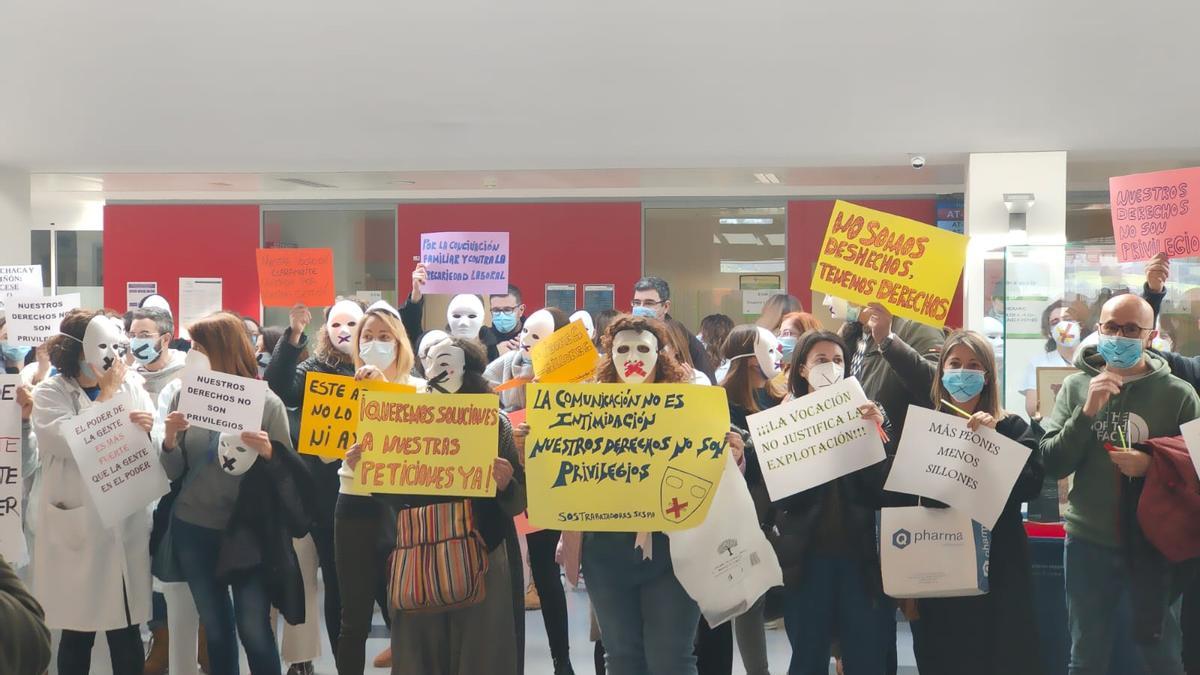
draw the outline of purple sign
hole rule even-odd
[[[508,276],[509,232],[440,232],[421,234],[421,263],[425,265],[427,272],[427,280],[423,292],[431,294],[502,294],[508,291]]]

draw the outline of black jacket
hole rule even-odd
[[[308,337],[302,335],[298,347],[290,343],[292,329],[288,327],[278,342],[264,376],[271,390],[281,399],[288,410],[291,435],[294,447],[299,448],[300,417],[303,406],[307,372],[313,372],[353,377],[355,370],[352,362],[344,359],[334,362],[324,361],[312,355],[301,363],[299,358],[308,345]],[[300,461],[304,463],[311,475],[315,489],[305,493],[305,497],[317,523],[322,526],[331,526],[340,485],[337,472],[341,465],[340,461],[325,463],[318,457],[311,455],[300,455]]]
[[[0,672],[10,675],[39,675],[46,672],[51,659],[51,635],[44,622],[44,612],[38,602],[17,577],[7,563],[0,559],[0,629]]]
[[[292,540],[309,534],[311,519],[301,495],[314,491],[312,480],[305,465],[294,451],[275,441],[271,460],[256,462],[244,476],[230,520],[222,534],[216,572],[218,578],[231,583],[247,572],[260,572],[270,600],[292,626],[305,621],[305,596],[303,580]]]
[[[523,319],[521,319],[514,330],[508,333],[500,333],[492,326],[485,325],[481,329],[479,335],[479,340],[486,349],[488,361],[490,363],[500,357],[499,344],[518,338],[523,327]]]

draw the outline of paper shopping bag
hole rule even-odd
[[[877,515],[877,535],[885,594],[894,598],[919,598],[973,596],[988,593],[988,565],[990,549],[990,531],[958,510],[916,507],[883,508]]]

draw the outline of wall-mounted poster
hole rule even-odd
[[[545,285],[545,307],[557,307],[565,313],[569,315],[575,312],[577,307],[576,300],[576,284],[563,284],[549,283]]]

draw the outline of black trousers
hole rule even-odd
[[[108,643],[114,675],[143,675],[144,655],[139,626],[133,625],[125,628],[107,631],[105,635]],[[59,675],[89,675],[91,659],[96,633],[63,630],[57,656]]]
[[[697,671],[699,675],[731,675],[733,667],[733,645],[732,622],[728,621],[715,629],[710,627],[706,620],[702,617],[699,624],[696,641]]]
[[[336,558],[333,522],[316,524],[310,532],[317,551],[319,565],[324,583],[324,616],[332,652],[336,654],[341,628],[341,602],[339,585],[337,579]]]
[[[390,627],[390,614],[387,592],[388,573],[387,560],[389,553],[381,543],[388,528],[394,533],[395,524],[391,519],[389,509],[372,498],[339,494],[335,520],[335,551],[337,574],[341,603],[340,630],[336,656],[337,671],[339,675],[361,675],[365,667],[365,644],[370,632],[375,604],[381,606],[385,623]]]
[[[538,593],[541,605],[541,611],[551,654],[554,659],[564,662],[569,660],[568,616],[565,592],[560,575],[560,567],[554,558],[561,532],[553,530],[542,530],[525,535],[533,581]]]
[[[1191,586],[1184,592],[1182,608],[1181,629],[1182,627],[1183,660],[1185,671],[1190,675],[1200,675],[1200,575],[1192,580]]]

